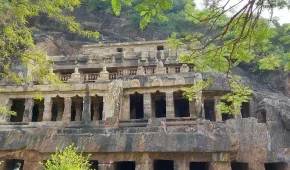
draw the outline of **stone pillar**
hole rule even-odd
[[[209,170],[231,170],[231,166],[230,162],[211,162],[209,168]]]
[[[115,170],[115,168],[114,163],[99,163],[98,168],[98,170]]]
[[[39,114],[37,122],[41,122],[43,118],[44,106],[44,105],[39,104],[39,109],[38,107]]]
[[[99,100],[98,102],[97,100],[93,102],[93,112],[94,110],[93,116],[94,114],[93,119],[96,121],[100,120],[99,119],[99,114],[100,116],[99,109]]]
[[[64,97],[64,110],[62,120],[64,122],[70,122],[71,120],[71,111],[72,99],[70,97],[66,97],[65,99]]]
[[[120,116],[120,119],[123,120],[130,120],[130,96],[129,94],[125,94],[123,97],[123,101],[122,112]]]
[[[34,103],[34,99],[32,98],[28,98],[30,99],[25,99],[25,107],[23,115],[23,122],[26,123],[31,122],[32,118],[32,114]]]
[[[219,109],[218,110],[216,106],[219,104],[220,104],[220,98],[221,100],[220,96],[214,96],[214,103],[215,109],[214,107],[216,117],[216,121],[218,122],[222,122],[222,116]]]
[[[89,95],[89,88],[87,83],[86,86],[86,94],[83,99],[83,108],[82,117],[82,121],[91,121],[91,97]]]
[[[11,99],[7,98],[2,100],[0,104],[1,106],[2,107],[8,111],[10,111],[12,106],[13,102]],[[7,114],[2,114],[2,116],[0,116],[0,122],[9,122],[11,115]]]
[[[44,106],[43,119],[41,120],[46,121],[51,121],[52,113],[52,108],[53,102],[51,98],[52,97],[45,97],[44,100]]]
[[[196,114],[195,105],[195,100],[194,99],[191,101],[189,101],[189,107],[190,117],[193,118],[198,118],[198,115]]]
[[[152,105],[151,97],[151,93],[147,93],[143,94],[143,101],[144,115],[144,119],[147,119],[152,117],[152,108],[151,103]]]
[[[197,92],[196,94],[197,96],[195,100],[196,114],[197,114],[199,118],[203,118],[204,120],[205,116],[203,106],[202,92],[202,88],[200,88]],[[202,77],[201,73],[196,73],[195,76],[196,76],[194,80],[194,84],[196,84],[200,81],[202,81]]]
[[[76,101],[75,106],[76,115],[75,116],[75,121],[80,121],[81,119],[81,102],[80,101]]]
[[[167,92],[166,95],[166,118],[172,118],[176,117],[174,115],[174,101],[173,92]]]
[[[63,110],[64,108],[62,103],[58,103],[57,106],[57,116],[56,121],[61,121],[62,119],[63,114]]]
[[[265,170],[264,163],[254,162],[256,163],[248,163],[249,167],[249,170]]]
[[[183,159],[182,160],[178,160],[174,161],[174,170],[187,170],[191,167],[188,166],[191,164]]]
[[[40,164],[39,163],[39,162],[25,161],[23,166],[23,170],[41,170],[42,168]]]

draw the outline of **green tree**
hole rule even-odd
[[[89,160],[90,155],[85,156],[84,157],[82,152],[78,154],[77,150],[79,149],[72,144],[63,149],[64,150],[56,148],[56,153],[55,153],[51,155],[51,159],[49,161],[48,159],[46,163],[40,163],[44,170],[91,170],[90,167],[91,166],[88,160]]]
[[[55,74],[51,71],[52,65],[51,61],[47,60],[43,52],[35,48],[35,43],[32,34],[32,28],[28,23],[29,19],[41,15],[39,14],[45,15],[49,18],[54,20],[66,26],[69,31],[83,36],[99,38],[99,32],[88,31],[84,30],[80,24],[76,22],[72,16],[66,15],[67,11],[71,11],[75,8],[81,6],[80,0],[66,0],[68,1],[59,0],[0,0],[0,79],[4,81],[4,79],[18,83],[36,81],[41,84],[48,82],[52,84],[57,84],[61,83]],[[29,68],[29,74],[22,76],[12,70],[10,65],[15,62],[20,62],[27,68]],[[15,114],[14,112],[10,112],[5,109],[0,107],[0,114]]]

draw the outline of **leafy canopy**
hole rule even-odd
[[[55,153],[52,156],[51,154],[51,158],[49,161],[48,159],[46,163],[40,163],[44,170],[91,170],[90,167],[91,166],[88,160],[89,160],[90,155],[84,157],[82,151],[81,153],[77,153],[78,148],[73,145],[75,144],[71,144],[64,149],[59,149],[57,148]]]

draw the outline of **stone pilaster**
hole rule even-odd
[[[27,123],[30,122],[31,122],[32,118],[32,114],[34,103],[34,99],[32,98],[27,98],[29,99],[25,99],[25,107],[23,115],[23,122]]]
[[[98,168],[98,170],[115,170],[115,168],[114,163],[99,163]]]
[[[23,170],[41,170],[42,168],[40,164],[39,163],[39,162],[25,161],[23,166]]]
[[[265,170],[265,168],[264,164],[259,162],[254,162],[256,163],[251,163],[247,164],[249,165],[249,170]]]
[[[64,97],[64,110],[62,120],[64,122],[70,122],[71,120],[71,111],[72,99],[70,97],[66,97],[65,99]]]
[[[189,162],[188,162],[183,159],[182,160],[178,160],[174,161],[174,170],[188,170],[189,168]]]
[[[216,116],[216,121],[218,122],[222,122],[222,116],[219,109],[216,107],[219,103],[220,105],[220,98],[221,100],[220,96],[215,96],[214,99],[214,104],[215,108],[214,108]]]
[[[63,105],[62,103],[58,103],[57,106],[57,116],[56,121],[61,121],[62,119],[63,113],[63,108],[64,110]]]
[[[190,117],[193,118],[198,118],[198,115],[196,114],[195,105],[195,100],[194,99],[191,101],[189,101],[189,107]]]
[[[11,110],[11,109],[13,102],[11,99],[8,98],[6,99],[1,100],[1,104],[0,102],[1,107],[2,107],[7,110]],[[7,114],[2,114],[2,116],[0,116],[0,122],[9,122],[11,115]]]
[[[204,120],[205,116],[203,106],[202,92],[202,88],[200,88],[197,92],[196,94],[197,96],[195,100],[195,102],[196,114],[197,114],[199,118],[203,118]],[[196,84],[200,81],[202,81],[202,77],[201,73],[196,73],[194,81],[194,84]]]
[[[151,98],[151,94],[150,93],[146,93],[144,94],[143,95],[143,100],[144,114],[144,118],[147,119],[152,117],[152,108],[151,104],[152,104]]]
[[[53,102],[51,98],[52,97],[45,97],[44,100],[44,106],[43,119],[41,120],[46,121],[51,121],[52,113],[52,108]]]
[[[75,117],[75,121],[80,121],[81,119],[81,102],[77,101],[75,104],[75,109],[76,113]]]
[[[209,170],[231,170],[231,166],[230,162],[211,162],[209,168]]]
[[[120,116],[120,119],[123,120],[130,120],[130,96],[129,94],[125,94],[123,97],[123,101],[122,112]]]
[[[99,111],[99,100],[98,102],[97,100],[93,102],[93,109],[94,113],[93,114],[94,116],[93,117],[94,121],[98,121],[99,119],[100,114]]]
[[[152,161],[148,162],[136,163],[136,167],[135,170],[153,170],[154,168],[153,166],[153,162]]]
[[[166,118],[172,118],[176,117],[174,115],[174,101],[173,92],[167,92],[166,95]]]

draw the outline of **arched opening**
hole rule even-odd
[[[32,122],[41,122],[43,117],[44,105],[44,100],[34,100],[34,104],[32,114]]]
[[[205,119],[212,121],[216,121],[215,111],[215,107],[214,100],[206,99],[208,100],[204,100],[204,107]]]
[[[53,98],[52,99],[53,103],[52,108],[52,114],[51,121],[62,121],[62,118],[64,110],[64,98],[57,96]]]
[[[181,91],[176,91],[178,92],[174,92],[174,109],[175,117],[190,117],[189,104],[189,100],[183,96]]]
[[[101,120],[102,120],[103,116],[103,96],[99,96],[98,95],[91,97],[91,120],[96,120],[94,121]]]
[[[23,116],[25,108],[25,99],[12,99],[12,102],[11,111],[13,111],[17,113],[18,114],[14,116],[12,115],[11,114],[10,121],[11,122],[22,122],[23,120]]]
[[[83,108],[83,98],[78,96],[79,95],[72,97],[71,115],[71,121],[81,121]]]
[[[140,119],[144,118],[144,107],[143,94],[140,94],[136,92],[137,93],[131,94],[130,95],[130,119]]]
[[[155,117],[159,118],[162,117],[166,117],[166,94],[159,91],[155,92],[157,93],[152,93],[151,97],[152,107],[152,112],[155,113]]]

